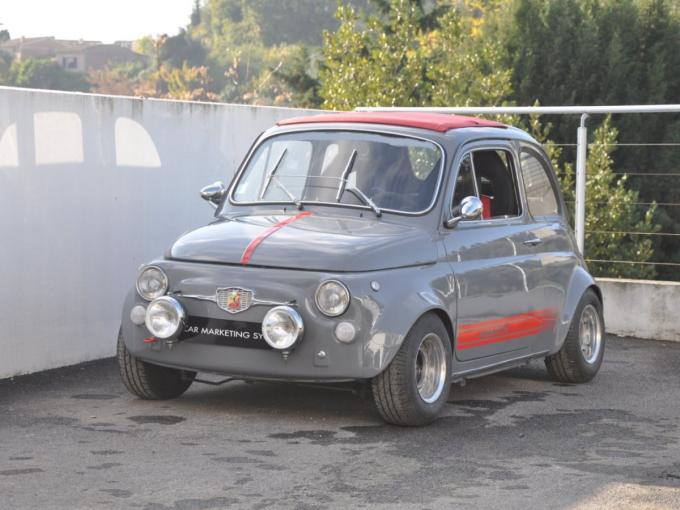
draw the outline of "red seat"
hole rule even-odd
[[[480,198],[482,202],[483,206],[482,219],[490,219],[492,215],[491,214],[491,197],[490,197],[486,195],[480,194]]]

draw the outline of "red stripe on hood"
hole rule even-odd
[[[293,216],[289,217],[268,228],[251,241],[244,251],[240,262],[244,265],[248,264],[252,255],[260,243],[277,231],[287,225],[301,218],[309,216],[313,214],[311,211],[306,211]]]

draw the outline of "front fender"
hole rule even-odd
[[[446,264],[434,264],[391,271],[382,278],[375,279],[380,283],[380,291],[375,293],[375,298],[368,296],[362,304],[371,316],[371,328],[363,349],[363,357],[362,364],[368,377],[373,377],[386,369],[398,351],[406,336],[418,319],[425,313],[435,310],[448,320],[447,328],[451,331],[456,315],[456,299],[454,278]]]
[[[565,340],[574,317],[575,312],[582,297],[588,288],[594,288],[602,302],[602,293],[595,280],[583,266],[576,266],[569,281],[556,337],[556,342],[551,354],[558,352],[561,348]]]

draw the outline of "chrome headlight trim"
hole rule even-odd
[[[326,280],[320,283],[315,293],[315,303],[319,311],[324,315],[328,317],[337,317],[345,313],[349,307],[351,300],[351,295],[346,285],[338,280],[330,279],[331,280]],[[340,286],[345,292],[347,297],[347,301],[343,309],[339,312],[329,312],[328,310],[324,310],[320,304],[319,297],[324,288],[327,284],[336,284]]]
[[[267,311],[262,322],[262,330],[263,336],[268,345],[277,350],[284,351],[290,350],[302,337],[304,333],[304,323],[301,316],[297,310],[289,306],[277,306]],[[295,335],[293,339],[287,343],[282,345],[276,343],[274,339],[270,338],[266,327],[269,317],[275,313],[281,313],[286,314],[293,324]]]
[[[175,337],[183,331],[186,318],[186,313],[180,302],[173,298],[168,296],[163,296],[153,300],[146,309],[145,323],[146,327],[151,334],[156,337],[162,339],[166,339]],[[159,305],[174,314],[173,320],[174,324],[174,329],[166,334],[159,334],[152,326],[152,316],[158,307]]]
[[[147,265],[142,268],[139,272],[136,281],[136,288],[138,295],[147,301],[151,301],[165,295],[167,293],[169,284],[168,278],[165,272],[159,266],[153,265]],[[159,272],[161,276],[162,292],[160,290],[152,294],[145,294],[140,288],[140,281],[145,273],[150,270],[154,270]]]

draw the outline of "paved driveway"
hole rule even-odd
[[[473,381],[463,388],[454,387],[445,416],[427,428],[405,429],[381,424],[368,401],[350,392],[282,384],[247,384],[239,382],[216,388],[197,384],[179,401],[147,402],[128,396],[119,380],[113,359],[0,382],[0,507],[6,510],[17,508],[131,508],[154,509],[274,508],[680,508],[680,344],[616,339],[610,339],[602,372],[594,382],[580,387],[549,382],[541,363]]]

